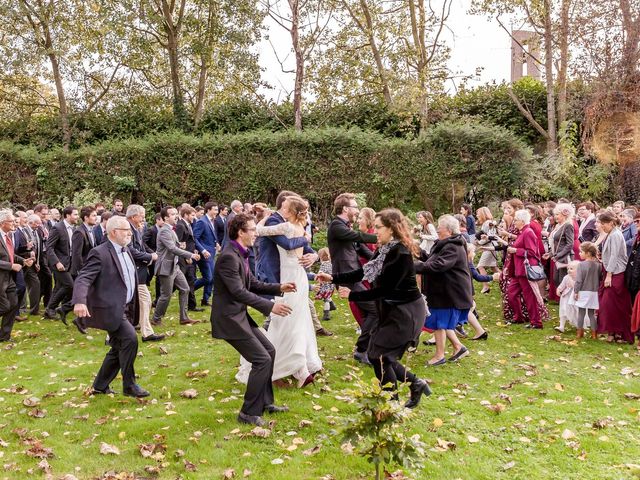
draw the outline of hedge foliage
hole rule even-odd
[[[391,138],[366,130],[329,128],[303,131],[253,131],[237,134],[195,136],[173,131],[124,140],[111,140],[67,152],[57,148],[40,154],[34,149],[0,141],[0,168],[11,174],[2,176],[0,200],[28,204],[41,200],[55,205],[84,188],[90,188],[105,196],[118,195],[130,201],[159,207],[166,204],[202,203],[210,199],[225,202],[237,197],[245,201],[273,201],[280,189],[292,189],[306,196],[323,219],[330,213],[333,198],[342,191],[364,192],[373,208],[395,206],[408,209],[428,208],[446,212],[470,192],[477,203],[508,197],[521,190],[526,180],[527,165],[532,163],[532,152],[510,132],[499,127],[468,123],[449,123],[436,125],[418,140]]]

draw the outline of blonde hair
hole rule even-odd
[[[328,248],[326,247],[322,247],[318,252],[319,257],[320,261],[324,262],[326,261],[330,261],[330,252]]]
[[[371,208],[367,207],[363,207],[360,211],[360,215],[365,219],[367,228],[369,229],[373,228],[375,216],[376,216],[376,211]]]
[[[300,197],[296,196],[287,197],[287,211],[295,217],[292,222],[304,226],[307,222],[307,215],[309,206],[308,202]]]
[[[493,216],[489,208],[485,206],[478,209],[476,213],[479,225],[480,224],[481,225],[485,222],[489,220],[493,220]]]
[[[568,270],[577,270],[577,268],[580,263],[581,262],[577,260],[573,260],[568,263]]]

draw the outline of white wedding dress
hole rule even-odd
[[[309,301],[309,285],[306,270],[298,263],[302,253],[302,248],[290,251],[285,250],[277,246],[280,257],[280,283],[296,283],[297,292],[285,293],[282,299],[276,298],[278,302],[282,301],[292,308],[291,314],[285,317],[278,316],[272,314],[269,330],[264,333],[275,348],[276,352],[272,380],[277,380],[293,375],[298,381],[298,387],[302,385],[309,375],[322,370],[322,363],[318,353],[316,337],[312,322]],[[294,226],[288,222],[272,226],[257,226],[257,232],[259,236],[285,235],[288,239],[296,236]],[[241,364],[235,379],[246,385],[251,368],[251,364],[241,357]]]

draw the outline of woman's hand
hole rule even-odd
[[[612,276],[611,272],[607,272],[607,274],[604,280],[604,287],[607,288],[611,287],[612,283]]]
[[[296,289],[296,284],[293,282],[289,283],[285,283],[280,285],[280,289],[282,293],[285,293],[296,292],[297,288]]]
[[[551,254],[550,253],[546,253],[542,255],[542,259],[544,260],[548,260],[551,256]]]
[[[332,283],[333,279],[333,278],[330,274],[323,272],[319,272],[316,276],[316,280],[322,282],[328,283]]]
[[[492,275],[493,279],[493,281],[500,281],[501,275],[501,273],[499,272],[497,272]]]
[[[508,247],[507,249],[507,253],[511,254],[515,254],[517,251],[518,250],[514,247]]]
[[[349,288],[345,287],[339,287],[339,293],[340,297],[344,299],[348,299],[349,295],[351,290]]]

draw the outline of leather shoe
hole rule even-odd
[[[332,336],[334,335],[333,332],[329,331],[324,328],[319,328],[321,329],[316,330],[316,335],[319,336]]]
[[[470,340],[476,341],[483,340],[487,340],[488,338],[488,332],[486,331],[485,330],[482,334],[476,337],[471,338]]]
[[[141,398],[149,396],[150,394],[149,392],[138,385],[136,384],[135,384],[131,387],[123,390],[123,395],[137,398]]]
[[[353,355],[353,358],[359,362],[367,365],[371,365],[371,363],[366,352],[363,352],[355,351]]]
[[[81,334],[86,335],[87,331],[83,321],[81,318],[75,317],[72,321],[72,322],[76,327]]]
[[[285,406],[279,406],[272,404],[264,406],[264,411],[271,414],[275,413],[279,413],[288,412],[289,408]]]
[[[258,426],[264,426],[266,423],[264,419],[260,416],[254,416],[243,413],[244,412],[239,412],[238,416],[237,418],[240,423],[252,424]]]
[[[43,315],[44,318],[47,319],[54,320],[58,318],[56,311],[52,310],[46,309]]]
[[[448,359],[449,362],[455,362],[469,355],[470,353],[467,348],[463,346],[460,350]]]
[[[105,388],[107,389],[102,390],[94,388],[92,389],[91,393],[92,395],[103,394],[107,395],[112,394],[116,394],[116,392],[109,387]]]
[[[16,316],[15,319],[16,322],[22,322],[27,320],[28,318],[25,316]]]
[[[200,321],[189,319],[191,318],[186,318],[188,319],[181,320],[180,323],[182,325],[191,325],[200,323]]]
[[[67,315],[61,307],[57,307],[55,311],[59,318],[65,326],[68,326],[68,323],[66,319],[66,315]]]
[[[153,319],[150,321],[151,325],[156,326],[161,326],[162,324],[161,320],[157,320]]]
[[[427,382],[421,379],[417,379],[415,382],[410,385],[410,399],[403,405],[407,408],[412,409],[418,406],[422,395],[428,396],[432,393],[430,388]]]
[[[143,342],[155,341],[159,341],[164,339],[166,335],[162,334],[157,334],[153,333],[153,334],[147,336],[143,336],[142,339]]]
[[[194,308],[189,308],[188,311],[199,312],[203,312],[204,310],[203,308],[193,307]]]
[[[211,303],[207,301],[203,300],[201,302],[201,306],[204,307],[211,307]]]

